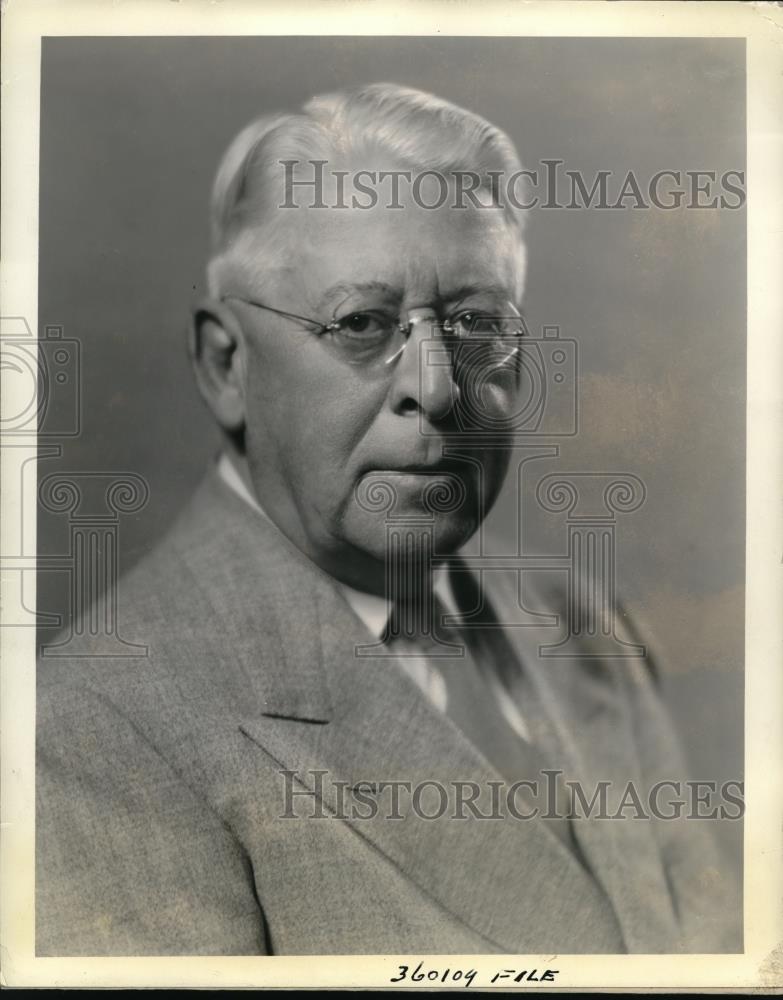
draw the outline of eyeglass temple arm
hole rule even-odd
[[[303,316],[286,311],[274,308],[254,300],[235,295],[228,294],[221,296],[221,301],[226,301],[231,299],[242,302],[253,307],[261,309],[283,317],[296,320],[316,327],[321,330],[328,330],[332,325],[332,323],[326,324],[312,318]]]

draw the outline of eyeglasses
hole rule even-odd
[[[518,372],[521,349],[520,339],[528,334],[523,316],[510,301],[487,301],[481,304],[463,303],[441,322],[426,317],[414,317],[402,322],[398,314],[387,307],[346,308],[347,299],[337,307],[328,323],[272,307],[255,300],[227,293],[221,301],[234,300],[308,326],[313,334],[324,341],[335,354],[349,364],[380,371],[389,370],[401,356],[417,323],[428,323],[450,353],[455,378],[480,370],[484,378],[491,372]]]

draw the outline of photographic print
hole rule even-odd
[[[759,853],[773,841],[780,744],[769,565],[772,495],[771,423],[754,408],[766,372],[758,337],[772,337],[779,356],[779,291],[767,284],[780,236],[762,251],[766,217],[752,198],[775,173],[756,161],[753,65],[767,66],[751,43],[761,13],[734,3],[713,32],[705,3],[661,33],[633,20],[664,5],[588,4],[612,29],[566,34],[569,4],[551,4],[528,29],[474,8],[448,30],[450,8],[433,6],[426,31],[341,16],[328,31],[306,30],[264,4],[225,6],[223,22],[179,4],[157,22],[137,16],[51,31],[19,27],[7,46],[37,74],[36,134],[5,154],[20,178],[24,148],[37,152],[26,203],[38,213],[33,235],[4,196],[5,261],[3,309],[4,673],[29,722],[11,751],[24,747],[24,919],[14,926],[25,983],[143,984],[435,988],[774,986],[777,868]],[[777,130],[764,155],[781,157]]]

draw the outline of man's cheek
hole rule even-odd
[[[481,450],[469,452],[467,460],[470,465],[470,473],[466,472],[466,482],[469,478],[472,490],[485,506],[494,502],[500,490],[507,475],[512,451],[511,447],[503,447],[499,440],[494,447]]]
[[[340,527],[344,521],[346,512],[354,499],[355,485],[346,457],[340,448],[335,448],[326,433],[322,438],[310,438],[306,445],[294,446],[288,456],[289,461],[290,483],[297,507],[302,511],[314,536],[327,537],[340,537],[342,533]]]

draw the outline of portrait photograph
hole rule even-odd
[[[311,4],[312,24],[268,3],[131,5],[107,14],[86,2],[70,24],[53,3],[29,4],[24,15],[5,8],[4,62],[21,90],[5,96],[2,351],[4,781],[7,971],[9,985],[471,988],[773,988],[780,985],[780,565],[778,422],[780,337],[780,54],[774,55],[775,5],[713,4],[570,4],[421,6],[421,19],[349,5]]]

